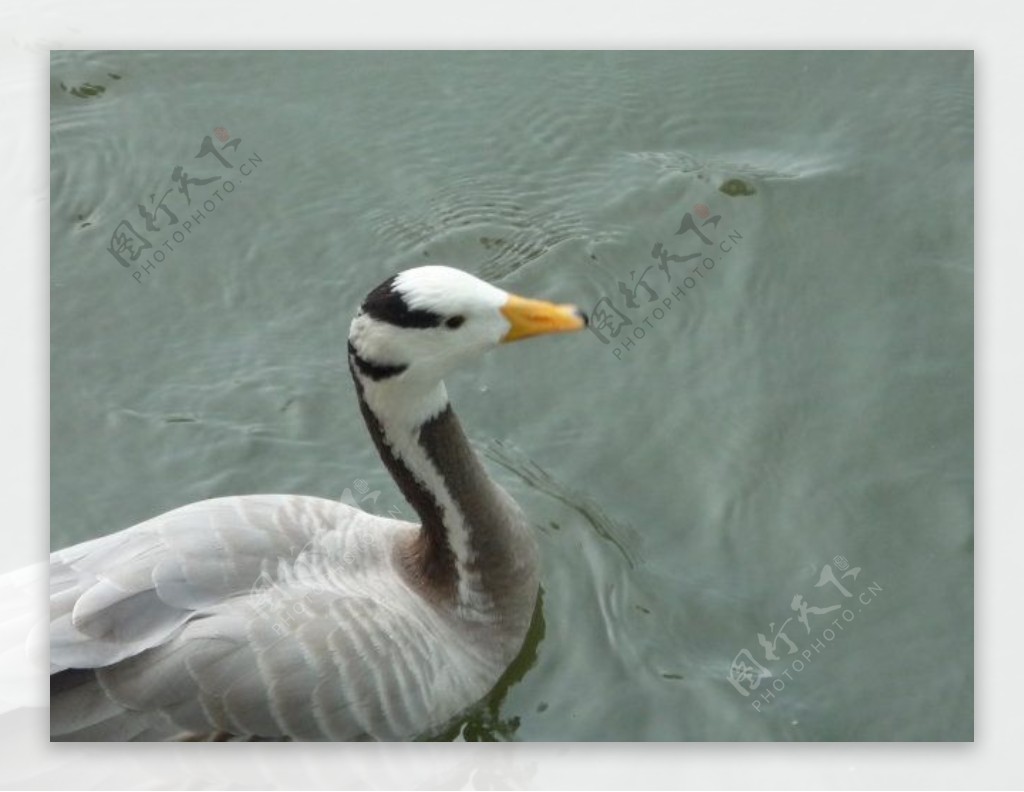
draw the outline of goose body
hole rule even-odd
[[[51,554],[51,737],[60,740],[149,740],[192,739],[397,740],[430,734],[485,696],[521,649],[538,593],[538,552],[526,517],[507,493],[488,476],[449,404],[442,376],[505,341],[585,327],[586,317],[574,308],[516,297],[456,269],[423,266],[391,278],[368,295],[349,329],[348,360],[363,418],[385,465],[420,519],[420,524],[372,515],[336,501],[296,495],[245,495],[190,504],[119,532]]]

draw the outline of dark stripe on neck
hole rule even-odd
[[[356,366],[363,375],[375,381],[380,381],[403,373],[409,367],[406,365],[384,365],[371,362],[360,356],[350,340],[348,343],[348,349],[350,360],[354,362]]]
[[[350,367],[355,385],[361,412],[370,434],[381,458],[405,498],[421,519],[421,533],[408,561],[409,571],[441,596],[452,598],[456,597],[458,577],[454,555],[449,544],[441,507],[433,495],[394,452],[378,418],[366,402],[363,386],[354,368],[359,364],[350,361]]]
[[[397,276],[393,276],[369,293],[362,305],[362,310],[374,319],[404,328],[427,328],[440,326],[445,317],[430,311],[410,308],[399,291],[394,288]]]
[[[489,476],[473,448],[453,410],[449,406],[422,425],[419,438],[429,460],[441,475],[447,490],[463,518],[467,541],[472,559],[471,566],[484,590],[494,595],[496,602],[512,602],[531,572],[520,566],[526,559],[519,556],[523,543],[516,540],[518,512]],[[527,591],[528,598],[536,594],[535,589]]]

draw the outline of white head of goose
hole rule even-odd
[[[369,293],[350,326],[348,360],[362,414],[384,463],[422,522],[418,524],[372,515],[339,502],[297,495],[252,495],[195,502],[122,531],[51,554],[51,737],[58,740],[279,739],[307,740],[404,739],[430,734],[485,696],[521,649],[538,593],[537,548],[527,521],[512,499],[487,474],[451,409],[442,377],[504,342],[586,327],[586,316],[575,307],[520,298],[453,268],[431,266],[405,270]]]

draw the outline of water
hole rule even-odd
[[[971,53],[54,53],[52,60],[51,513],[53,548],[117,530],[187,502],[228,494],[287,491],[334,498],[380,491],[377,506],[410,512],[371,449],[344,365],[346,325],[363,294],[394,271],[427,262],[457,265],[518,292],[605,310],[604,343],[593,333],[513,345],[448,381],[453,403],[495,475],[532,515],[543,550],[543,602],[524,654],[490,699],[440,737],[536,740],[961,740],[973,737],[972,326],[973,65]],[[154,246],[124,268],[107,248],[123,219]],[[172,178],[176,165],[208,184],[189,183],[190,206]],[[147,233],[141,202],[159,230]]]

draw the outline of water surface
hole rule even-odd
[[[452,401],[495,476],[529,511],[543,548],[543,602],[523,656],[489,700],[441,737],[535,740],[961,740],[973,737],[972,351],[973,69],[971,53],[53,53],[51,73],[51,530],[54,549],[122,528],[187,502],[234,493],[281,492],[361,499],[413,516],[371,449],[344,363],[346,327],[362,295],[397,270],[425,263],[454,264],[523,294],[577,302],[595,312],[601,332],[506,347],[448,382]]]

